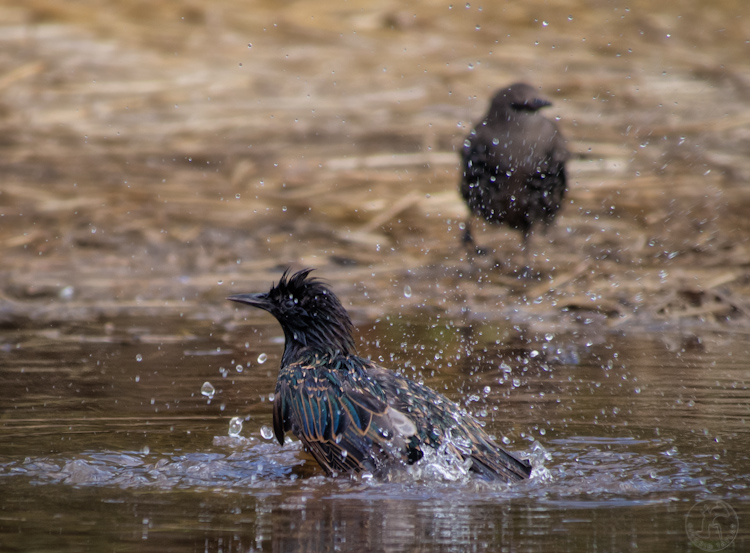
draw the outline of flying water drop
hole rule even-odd
[[[241,433],[243,424],[243,419],[240,417],[233,417],[230,421],[228,434],[232,437],[239,437]]]
[[[260,428],[260,433],[263,438],[267,440],[271,440],[273,437],[273,430],[269,427],[265,425]]]
[[[209,382],[204,382],[204,383],[201,388],[201,394],[206,397],[210,399],[215,395],[215,391],[216,391],[213,385]]]

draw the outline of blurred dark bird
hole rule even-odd
[[[471,415],[439,393],[357,355],[352,335],[353,325],[341,302],[322,281],[308,276],[312,268],[292,274],[287,270],[268,293],[234,295],[227,299],[268,311],[280,322],[285,336],[285,345],[273,403],[273,427],[276,438],[283,446],[285,433],[290,431],[299,439],[328,475],[368,472],[382,476],[396,466],[410,465],[420,460],[428,449],[444,448],[462,460],[471,459],[470,470],[489,480],[515,481],[530,477],[531,467],[527,461],[522,461],[505,451],[490,438]]]
[[[517,83],[497,91],[484,118],[465,139],[462,154],[463,173],[460,188],[462,195],[473,214],[484,218],[487,222],[507,225],[522,232],[525,253],[534,227],[540,223],[546,228],[553,220],[561,206],[566,189],[565,163],[569,156],[564,139],[554,123],[537,112],[541,108],[552,104],[540,96],[534,88],[524,83]],[[474,246],[478,253],[484,252],[475,245],[468,220],[463,240],[468,246]]]

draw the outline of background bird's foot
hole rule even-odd
[[[462,238],[462,243],[466,246],[469,251],[479,256],[487,255],[488,250],[480,247],[475,244],[470,228],[467,222],[465,231]]]
[[[469,252],[475,255],[480,256],[486,256],[489,252],[489,250],[476,245],[471,235],[468,231],[463,237],[462,242]]]

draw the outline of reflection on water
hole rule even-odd
[[[361,347],[387,357],[386,365],[402,368],[467,405],[507,447],[535,459],[533,479],[512,485],[485,482],[469,477],[441,477],[421,467],[386,481],[325,477],[296,441],[283,447],[262,435],[272,416],[268,395],[273,391],[280,347],[276,326],[239,326],[228,320],[204,333],[199,324],[189,332],[196,337],[188,350],[175,339],[153,344],[90,341],[64,346],[66,362],[51,363],[62,346],[56,341],[3,351],[2,387],[6,392],[0,436],[0,541],[5,547],[41,549],[111,548],[114,543],[129,544],[145,551],[179,547],[200,551],[307,550],[457,551],[622,549],[687,546],[683,517],[699,498],[723,499],[745,519],[750,474],[745,422],[750,401],[744,363],[732,361],[746,349],[740,336],[709,335],[702,346],[689,337],[667,333],[655,340],[639,334],[533,335],[523,332],[499,344],[489,327],[463,328],[408,322],[409,343],[426,347],[403,351],[403,327],[388,334],[379,322],[370,328],[382,340],[376,345],[366,333]],[[178,336],[190,323],[160,321],[163,336]],[[232,417],[244,420],[241,437],[229,436]],[[200,394],[206,380],[216,389],[212,399]],[[37,340],[30,335],[17,335],[19,345]],[[741,532],[733,546],[738,551],[746,544]],[[563,343],[575,356],[558,357]],[[254,331],[253,342],[244,347],[248,330]],[[413,372],[406,361],[427,369]],[[117,535],[105,530],[117,521]],[[54,537],[62,532],[68,541],[62,544]],[[261,352],[269,359],[259,365]]]

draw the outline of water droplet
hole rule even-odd
[[[544,21],[543,20],[542,25],[545,27],[549,25],[550,24],[546,21]]]
[[[347,450],[343,450],[342,449],[341,454],[342,459],[346,459],[347,455],[348,455],[348,451]]]
[[[484,394],[486,394],[486,395],[491,393],[491,387],[489,386],[485,386],[483,389]]]
[[[244,368],[243,365],[239,364],[238,363],[235,367],[236,371],[239,373],[243,372]]]
[[[201,394],[206,397],[210,398],[214,398],[213,397],[216,391],[213,385],[209,382],[204,382],[204,383],[201,388]]]
[[[135,381],[137,384],[140,380],[140,377],[141,376],[137,375],[135,377]]]
[[[257,361],[260,365],[261,364],[265,363],[267,361],[268,357],[266,353],[262,353],[258,356]]]
[[[261,427],[260,432],[261,435],[264,439],[269,440],[273,438],[273,430],[269,427],[265,425]]]
[[[519,378],[513,378],[512,381],[512,386],[515,388],[520,387],[521,383]]]
[[[235,196],[235,198],[239,200],[241,197],[240,193],[237,193]]]
[[[412,291],[410,286],[408,285],[407,284],[404,288],[404,295],[406,298],[410,298],[412,295]]]
[[[142,355],[140,353],[136,355],[135,358],[137,362],[141,362],[143,359]]]
[[[248,47],[249,49],[252,48],[252,43],[248,43]]]
[[[59,298],[63,300],[69,300],[73,298],[75,290],[73,286],[65,286],[59,293]]]
[[[232,437],[239,437],[242,430],[243,422],[242,417],[233,417],[230,421],[228,434]]]

